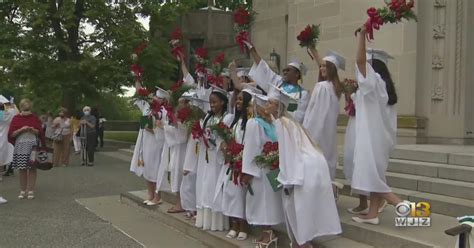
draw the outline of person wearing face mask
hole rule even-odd
[[[85,106],[83,109],[84,116],[80,119],[81,131],[80,129],[82,141],[85,142],[85,151],[83,151],[84,156],[83,157],[83,161],[82,165],[93,166],[94,161],[94,157],[96,138],[96,119],[91,113],[91,109],[89,106]]]
[[[35,114],[31,112],[32,102],[28,99],[21,99],[20,106],[21,113],[13,117],[8,133],[10,143],[14,144],[14,149],[12,165],[13,168],[19,169],[19,175],[21,191],[18,197],[20,199],[34,199],[34,192],[37,174],[36,169],[29,164],[30,157],[34,146],[40,144],[45,145],[45,139],[41,121]]]
[[[69,163],[69,157],[71,138],[71,122],[70,118],[66,116],[67,112],[67,108],[61,108],[59,112],[59,116],[53,121],[53,126],[56,137],[61,137],[53,141],[54,154],[53,157],[53,166],[61,166],[66,167]]]

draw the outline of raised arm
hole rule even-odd
[[[356,62],[358,68],[361,74],[365,77],[366,77],[366,40],[365,42],[366,33],[365,26],[363,26],[357,34],[358,44]]]
[[[237,90],[241,91],[243,88],[242,82],[239,79],[237,75],[237,70],[235,60],[234,60],[229,64],[228,68],[229,68],[230,77],[234,84],[234,86]]]
[[[183,75],[183,77],[186,77],[187,74],[189,74],[189,71],[185,62],[183,58],[181,56],[179,59],[181,64],[181,68]]]
[[[142,88],[142,85],[140,81],[136,80],[135,83],[135,88],[138,92],[138,89]]]
[[[245,42],[245,43],[249,50],[250,55],[254,61],[257,65],[259,64],[261,60],[261,56],[258,53],[254,46],[248,42]]]
[[[316,65],[319,69],[319,66],[323,63],[324,63],[320,55],[319,54],[318,50],[315,48],[309,48],[309,51],[312,56],[312,58],[316,63]]]

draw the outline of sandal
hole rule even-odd
[[[275,243],[275,247],[278,247],[278,237],[274,234],[273,230],[266,230],[262,232],[264,232],[269,234],[269,238],[268,242],[258,241],[256,241],[256,245],[255,248],[268,248],[271,244]],[[291,243],[290,244],[291,246]]]
[[[35,198],[34,193],[33,191],[29,191],[27,195],[27,199],[29,199],[30,200]]]
[[[243,232],[239,232],[237,237],[236,240],[242,241],[247,239],[248,237],[247,233]]]
[[[18,199],[25,199],[26,195],[26,192],[24,191],[20,191],[20,193],[18,197]]]
[[[174,205],[172,208],[171,206],[171,208],[167,210],[167,213],[173,214],[176,213],[180,213],[187,212],[183,209],[176,209]]]
[[[226,237],[232,239],[237,237],[237,232],[235,230],[231,230],[227,233]]]

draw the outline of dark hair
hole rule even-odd
[[[390,105],[395,105],[398,101],[398,99],[393,80],[392,79],[389,71],[385,63],[377,59],[372,59],[372,67],[376,73],[378,73],[386,83],[386,88],[388,96],[388,100],[387,104]]]
[[[250,102],[252,98],[252,96],[248,93],[244,91],[240,92],[243,94],[243,104],[241,109],[239,112],[236,107],[233,121],[230,127],[231,128],[238,122],[240,118],[242,118],[241,129],[241,130],[245,130],[247,121],[248,119],[248,107]]]
[[[226,111],[228,104],[228,98],[223,93],[214,91],[210,94],[218,97],[218,98],[224,102],[223,107],[224,112]],[[206,126],[208,121],[215,113],[212,112],[212,110],[210,110],[205,118],[203,125],[204,129]]]

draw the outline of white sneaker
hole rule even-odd
[[[4,204],[8,202],[6,199],[0,196],[0,204]]]

